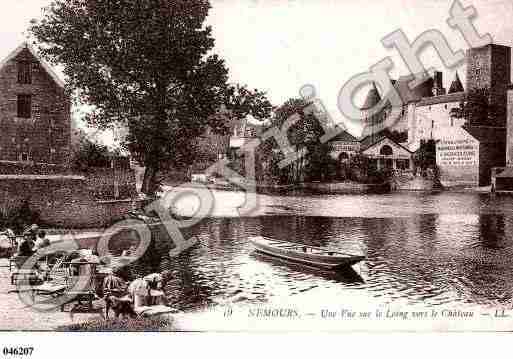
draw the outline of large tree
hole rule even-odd
[[[272,140],[268,140],[260,146],[258,154],[260,159],[269,163],[267,167],[270,177],[281,183],[296,183],[304,180],[308,181],[313,180],[327,181],[331,179],[334,172],[334,161],[330,156],[331,148],[329,143],[321,143],[320,139],[324,133],[324,131],[319,120],[310,112],[304,110],[311,104],[303,99],[291,98],[275,109],[275,115],[270,124],[272,126],[282,129],[285,123],[292,118],[296,118],[296,120],[290,127],[287,132],[287,136],[290,144],[297,153],[306,152],[306,154],[284,168],[280,168],[278,164],[285,159],[283,152],[276,141]]]
[[[265,117],[271,107],[262,92],[249,90],[244,87],[227,85],[228,71],[222,59],[212,52],[214,45],[211,27],[204,25],[210,7],[209,0],[55,0],[46,8],[44,18],[31,26],[31,31],[38,43],[41,54],[53,63],[63,65],[69,88],[74,91],[81,103],[92,105],[94,109],[86,118],[90,125],[105,129],[115,124],[122,124],[128,128],[128,135],[124,145],[139,162],[146,167],[142,190],[149,195],[156,191],[157,174],[163,162],[178,167],[185,166],[194,161],[194,153],[190,150],[192,142],[205,131],[207,126],[220,133],[227,133],[229,125],[225,116],[216,115],[222,104],[237,98],[240,102],[226,106],[241,116],[253,113]],[[250,100],[241,101],[241,96]]]

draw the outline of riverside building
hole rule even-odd
[[[402,77],[392,83],[403,101],[401,108],[392,108],[388,105],[378,115],[368,116],[367,111],[382,100],[375,85],[370,89],[362,111],[364,130],[360,141],[360,152],[378,161],[378,167],[398,168],[407,170],[412,168],[412,159],[423,141],[434,140],[436,144],[436,162],[440,172],[442,184],[446,186],[481,186],[490,184],[492,168],[504,166],[506,162],[506,120],[507,92],[511,85],[511,47],[491,44],[480,48],[468,49],[466,56],[466,86],[464,87],[457,72],[447,91],[444,85],[442,72],[436,72],[415,88],[410,89],[409,84],[414,77]],[[489,89],[489,103],[498,109],[495,118],[483,118],[477,123],[470,123],[464,119],[455,117],[455,112],[466,99],[469,91],[478,89]],[[343,147],[344,143],[334,141],[334,149]],[[403,136],[394,136],[395,141],[391,138],[390,133],[400,134]],[[387,119],[396,118],[390,125]],[[402,142],[396,139],[402,137]],[[372,145],[361,145],[365,143]]]
[[[69,159],[71,140],[71,119],[70,100],[65,92],[64,84],[50,67],[39,57],[34,49],[28,43],[23,43],[3,60],[0,64],[0,127],[2,135],[0,139],[0,163],[15,164],[67,165]]]

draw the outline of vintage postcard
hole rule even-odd
[[[512,83],[513,7],[511,0],[359,0],[118,0],[3,0],[0,25],[0,272],[0,331],[87,332],[235,332],[239,333],[342,332],[500,332],[513,330],[513,89]],[[3,357],[32,356],[33,346],[1,346]]]

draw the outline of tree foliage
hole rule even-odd
[[[312,114],[305,114],[304,109],[310,104],[302,99],[291,98],[279,107],[275,109],[275,115],[269,126],[283,129],[285,124],[292,120],[292,124],[287,131],[287,137],[292,148],[291,149],[297,153],[305,151],[306,155],[298,159],[284,168],[279,167],[280,162],[286,157],[276,141],[272,140],[268,140],[260,146],[258,154],[260,159],[268,162],[268,170],[270,177],[274,178],[275,182],[284,183],[295,183],[303,181],[331,181],[336,175],[336,161],[330,157],[331,147],[328,143],[321,143],[319,139],[323,136],[324,131],[319,120]]]
[[[415,167],[419,168],[423,173],[429,168],[436,169],[436,144],[435,140],[431,139],[429,140],[421,140],[419,149],[415,152],[414,157],[414,163]]]
[[[150,194],[155,192],[157,175],[162,163],[168,162],[177,167],[186,166],[194,161],[194,154],[190,149],[191,142],[203,133],[208,126],[215,131],[226,133],[229,126],[226,122],[226,117],[218,115],[222,104],[235,100],[226,106],[240,117],[249,112],[264,117],[270,105],[261,91],[249,91],[246,87],[228,85],[228,71],[223,60],[213,52],[214,40],[211,27],[204,24],[211,5],[208,0],[121,0],[111,1],[89,0],[55,0],[45,9],[45,15],[41,21],[32,25],[31,32],[39,44],[40,53],[54,64],[62,64],[69,88],[75,90],[80,102],[94,106],[87,119],[90,124],[99,128],[107,128],[116,123],[128,127],[128,135],[124,144],[134,158],[146,167],[143,192]]]
[[[470,126],[488,126],[497,124],[501,116],[505,115],[499,108],[499,107],[491,102],[490,88],[480,88],[476,89],[470,90],[466,96],[460,103],[458,108],[451,110],[451,115],[455,118],[465,119],[466,124]]]
[[[78,140],[74,145],[72,149],[72,159],[71,163],[73,168],[81,171],[85,171],[91,167],[109,167],[112,155],[121,155],[117,152],[113,152],[106,146],[89,138],[85,132],[81,130],[77,133]]]

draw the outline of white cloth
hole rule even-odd
[[[138,278],[130,283],[128,289],[129,295],[133,298],[134,308],[140,307],[146,305],[146,298],[148,294],[149,287],[147,281],[141,278]]]
[[[36,251],[45,246],[45,242],[43,238],[38,237],[36,241],[35,240],[34,249]]]

